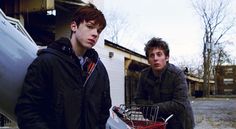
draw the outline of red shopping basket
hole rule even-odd
[[[166,129],[166,124],[168,123],[162,122],[150,122],[150,121],[148,122],[140,120],[136,120],[128,121],[124,120],[125,123],[131,127],[135,129]]]
[[[118,107],[114,106],[113,109],[113,110],[121,120],[125,122],[127,125],[133,129],[166,129],[166,126],[167,122],[166,122],[162,119],[157,118],[159,107],[154,105],[125,105],[123,104]]]

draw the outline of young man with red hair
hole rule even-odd
[[[38,52],[38,56],[29,67],[24,82],[22,92],[19,98],[15,109],[18,125],[20,129],[105,129],[105,125],[109,115],[109,110],[111,106],[110,87],[108,75],[106,69],[98,56],[98,54],[92,47],[96,44],[100,34],[106,25],[106,21],[102,12],[93,5],[89,4],[82,7],[76,12],[70,25],[71,31],[71,35],[70,39],[66,38],[62,38],[52,43],[45,49]]]

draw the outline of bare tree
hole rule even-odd
[[[212,59],[213,66],[219,66],[225,63],[232,63],[231,55],[230,55],[228,51],[225,51],[226,44],[227,45],[229,45],[233,43],[231,42],[226,41],[221,43],[220,43],[214,46],[216,47],[213,49],[215,49],[212,53],[213,58]]]
[[[120,11],[120,9],[112,8],[105,10],[105,16],[107,21],[107,25],[105,33],[105,37],[106,39],[111,41],[111,42],[119,44],[141,54],[142,54],[145,52],[137,48],[143,48],[145,43],[151,38],[154,37],[154,34],[143,32],[141,26],[140,28],[140,23],[136,22],[134,22],[129,18],[133,16],[131,16],[127,14],[123,11]]]
[[[127,15],[125,13],[121,13],[121,11],[119,11],[119,9],[112,8],[112,9],[107,10],[105,14],[106,19],[107,21],[107,25],[105,33],[105,38],[113,42],[113,43],[117,43],[118,44],[121,37],[120,34],[127,28],[129,24],[127,19]]]
[[[220,62],[215,63],[215,61],[219,61],[226,60],[223,55],[225,55],[222,53],[226,53],[223,47],[219,47],[223,42],[222,43],[223,38],[227,33],[234,25],[235,17],[233,17],[227,12],[229,8],[228,8],[230,4],[230,0],[192,0],[193,6],[195,10],[198,14],[200,17],[204,27],[203,26],[204,31],[203,42],[203,54],[202,52],[203,58],[203,63],[204,71],[203,78],[204,82],[203,87],[204,85],[204,90],[203,92],[204,96],[209,96],[210,87],[209,86],[209,82],[211,78],[212,69],[214,68],[214,64],[220,64]],[[213,62],[213,60],[214,56],[216,58],[215,59]],[[218,56],[215,56],[214,55],[218,54]]]

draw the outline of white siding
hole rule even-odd
[[[109,49],[108,49],[103,46],[103,47],[99,45],[95,48],[98,51],[100,58],[104,64],[107,70],[109,76],[110,82],[110,88],[111,93],[112,103],[113,106],[117,106],[125,103],[125,95],[124,91],[125,83],[124,77],[125,79],[124,68],[124,56],[123,56],[119,54],[114,53],[114,57],[113,58],[109,58]]]

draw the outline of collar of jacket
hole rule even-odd
[[[155,75],[151,67],[147,68],[150,70],[148,70],[149,74],[147,75],[149,75],[156,79],[161,80],[164,76],[169,66],[169,63],[166,64],[166,65],[162,70],[159,76],[155,76]]]

